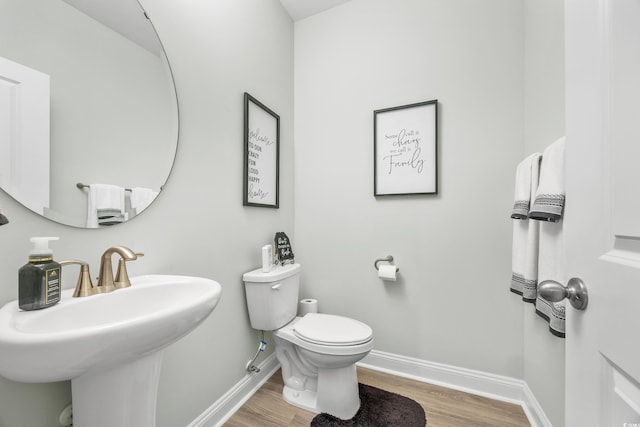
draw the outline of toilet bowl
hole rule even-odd
[[[283,395],[286,401],[296,406],[315,412],[326,412],[343,419],[352,418],[360,407],[357,376],[355,364],[367,355],[373,347],[374,343],[371,329],[361,322],[340,316],[310,313],[302,318],[298,317],[284,327],[273,332],[276,342],[276,356],[281,364],[284,384]],[[341,338],[330,341],[331,328],[339,325],[343,328],[334,330]],[[346,337],[345,331],[351,331],[352,335],[348,343],[342,338]],[[318,335],[324,335],[321,340]]]
[[[273,331],[276,356],[281,365],[284,384],[283,397],[290,404],[315,412],[325,412],[343,419],[353,418],[360,406],[357,375],[355,363],[365,357],[374,347],[373,331],[368,325],[347,317],[327,314],[309,313],[302,317],[296,317],[299,284],[300,264],[292,264],[278,267],[266,273],[258,269],[243,275],[251,324],[254,329]]]

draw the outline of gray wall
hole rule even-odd
[[[249,326],[241,274],[260,265],[260,247],[272,240],[275,231],[293,232],[293,25],[277,0],[232,0],[176,2],[172,0],[144,0],[143,4],[162,38],[176,78],[181,112],[180,143],[172,176],[158,200],[139,217],[128,223],[110,229],[84,230],[61,226],[36,216],[0,191],[0,206],[11,222],[0,229],[0,304],[17,298],[17,269],[26,262],[32,235],[55,235],[62,239],[52,245],[57,259],[80,258],[90,262],[92,274],[97,274],[100,254],[111,245],[124,245],[145,253],[145,257],[129,265],[131,276],[148,273],[184,274],[213,278],[223,286],[222,299],[210,318],[191,334],[165,351],[158,400],[158,427],[174,427],[188,424],[243,377],[245,364],[256,350],[258,336]],[[242,207],[242,128],[243,94],[246,90],[281,116],[280,210]],[[55,427],[60,410],[70,401],[69,383],[47,384],[19,384],[0,378],[0,427]],[[65,287],[75,285],[78,269],[68,266],[63,272]]]
[[[525,0],[525,135],[523,157],[534,152],[542,153],[547,146],[565,133],[564,70],[564,2],[560,0]],[[554,426],[559,427],[564,426],[565,354],[565,341],[552,335],[548,330],[548,323],[534,313],[534,307],[526,303],[524,313],[524,378]]]
[[[319,298],[320,310],[347,315],[368,323],[374,330],[377,350],[473,369],[523,378],[522,304],[508,291],[511,265],[511,223],[509,215],[512,204],[515,166],[523,154],[524,55],[523,2],[510,0],[396,0],[356,0],[295,24],[295,215],[296,254],[303,266],[302,285],[305,297]],[[375,199],[373,195],[373,110],[438,98],[440,110],[439,194],[435,196],[399,196]],[[401,271],[397,283],[382,283],[373,267],[374,259],[393,254]]]

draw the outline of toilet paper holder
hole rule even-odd
[[[392,264],[394,260],[393,256],[391,255],[390,255],[385,258],[383,258],[375,260],[374,265],[375,269],[378,270],[379,270],[379,268],[378,264],[381,262],[387,262],[390,264]],[[397,266],[396,268],[396,272],[399,272],[399,268]]]

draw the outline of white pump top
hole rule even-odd
[[[29,255],[52,255],[53,251],[48,246],[48,242],[54,240],[59,240],[59,237],[33,237],[29,240],[34,243],[34,247],[29,253]]]

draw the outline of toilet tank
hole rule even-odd
[[[251,326],[255,329],[269,331],[278,329],[290,322],[297,314],[299,283],[301,268],[299,263],[273,267],[271,271],[266,273],[260,268],[244,274],[243,279],[245,286],[247,303]]]

